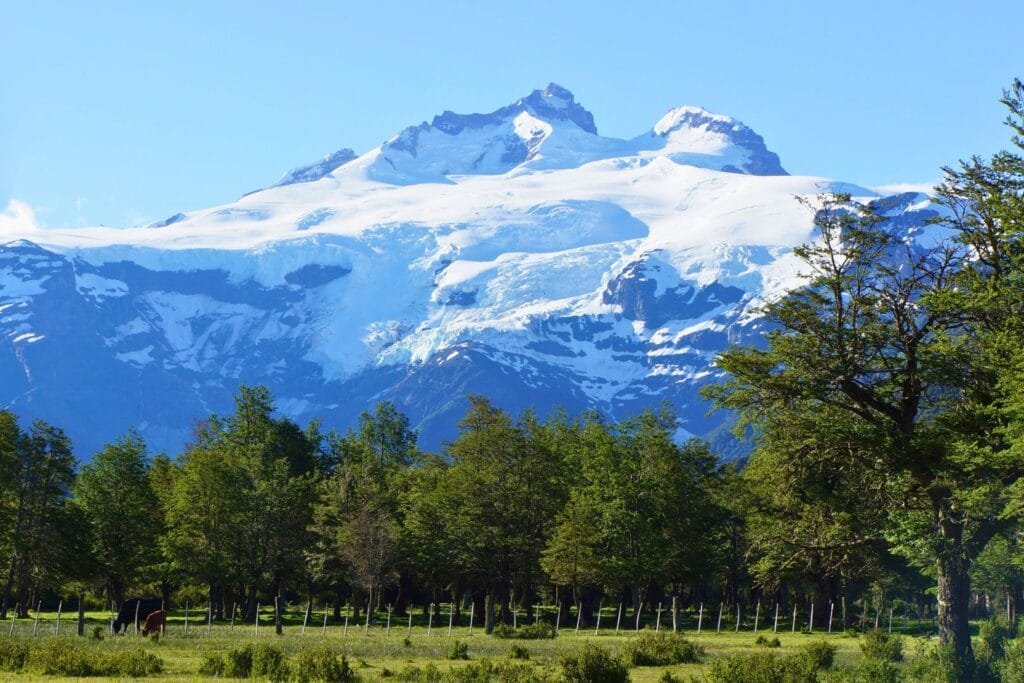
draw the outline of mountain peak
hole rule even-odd
[[[577,103],[572,92],[561,86],[552,82],[545,88],[532,91],[528,96],[519,100],[508,108],[525,107],[533,115],[545,121],[566,120],[574,123],[583,130],[597,136],[597,130],[592,113]]]
[[[731,147],[743,156],[721,166],[721,170],[748,173],[756,175],[788,175],[781,165],[778,155],[768,149],[762,137],[741,122],[729,116],[715,113],[698,106],[685,105],[672,108],[656,123],[646,137],[679,161],[685,161],[692,153],[719,155],[725,160]]]

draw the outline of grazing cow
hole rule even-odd
[[[116,635],[124,629],[126,633],[129,626],[135,623],[136,615],[140,625],[145,622],[146,618],[152,613],[163,609],[162,600],[158,598],[132,598],[127,600],[121,605],[117,617],[112,625],[112,633]]]
[[[152,633],[163,633],[165,622],[165,612],[162,610],[158,610],[149,614],[146,618],[141,630],[141,636],[147,636]]]

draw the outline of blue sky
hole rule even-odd
[[[695,104],[739,118],[760,133],[790,172],[823,175],[871,185],[935,180],[940,166],[974,153],[988,154],[1007,145],[998,97],[1014,76],[1024,76],[1020,29],[1024,22],[1024,2],[692,2],[599,1],[433,2],[25,2],[7,0],[0,4],[0,212],[31,207],[37,221],[51,228],[91,224],[124,225],[153,221],[180,211],[223,203],[276,180],[285,171],[343,146],[366,152],[402,128],[448,109],[460,112],[490,111],[553,81],[569,88],[594,115],[601,134],[626,137],[644,132],[672,105]]]

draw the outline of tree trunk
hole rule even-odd
[[[85,628],[84,593],[79,593],[78,598],[77,632],[78,636],[84,636]]]
[[[274,614],[275,632],[278,636],[283,635],[281,600],[282,600],[280,595],[275,595],[274,602]]]
[[[960,680],[969,680],[973,677],[975,661],[969,630],[970,583],[969,571],[971,563],[964,548],[962,523],[944,501],[935,506],[939,532],[944,544],[936,560],[937,577],[939,642],[941,646],[949,648],[957,663]]]
[[[246,621],[254,621],[256,617],[257,595],[255,584],[251,584],[249,588],[246,606]]]
[[[488,635],[494,630],[495,624],[495,616],[494,597],[493,593],[488,592],[485,601],[485,613],[486,617],[485,626],[485,631]]]

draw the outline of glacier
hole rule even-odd
[[[299,421],[322,417],[325,426],[345,429],[378,400],[391,400],[412,419],[426,449],[436,449],[455,436],[470,393],[483,393],[510,411],[596,410],[615,420],[669,400],[681,418],[682,434],[711,438],[726,455],[743,449],[723,435],[730,416],[709,413],[697,391],[718,377],[713,358],[731,343],[758,343],[766,328],[758,307],[801,281],[793,247],[813,239],[813,215],[795,199],[839,190],[883,205],[891,221],[910,231],[936,215],[927,195],[915,191],[889,195],[828,178],[789,175],[761,136],[739,121],[692,106],[674,107],[645,132],[629,140],[600,136],[593,117],[566,88],[552,84],[487,115],[445,113],[403,131],[360,156],[346,148],[286,173],[276,184],[221,206],[181,213],[144,227],[92,227],[0,233],[0,403],[27,419],[40,417],[65,427],[84,456],[134,426],[157,451],[180,452],[198,420],[229,410],[239,383],[263,383],[273,391],[282,412]]]

